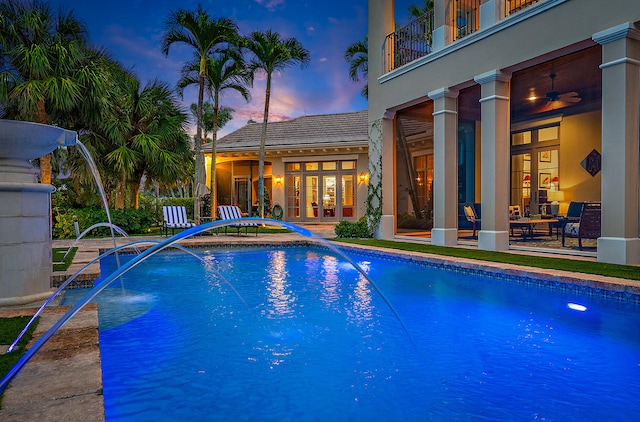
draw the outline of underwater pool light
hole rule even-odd
[[[567,306],[570,309],[578,311],[583,312],[587,310],[587,308],[586,306],[574,303],[568,303]]]

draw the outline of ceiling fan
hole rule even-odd
[[[554,82],[556,75],[555,73],[551,73],[549,76],[551,79],[551,90],[544,95],[548,102],[553,102],[560,101],[568,103],[577,103],[581,101],[581,98],[578,93],[574,91],[563,93],[554,90]]]

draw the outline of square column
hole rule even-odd
[[[509,249],[509,219],[508,215],[510,170],[510,91],[509,82],[512,75],[496,69],[477,76],[473,79],[481,85],[481,176],[482,208],[481,229],[478,236],[478,249],[500,251]]]
[[[625,23],[593,35],[592,39],[602,45],[602,140],[602,167],[601,196],[602,200],[601,235],[597,244],[597,258],[599,262],[626,264],[640,264],[640,213],[640,195],[638,186],[640,185],[639,129],[640,75],[640,30],[630,23]]]
[[[392,240],[395,232],[394,201],[395,183],[394,169],[395,155],[394,126],[393,113],[389,113],[389,118],[383,118],[369,122],[369,178],[367,211],[370,227],[374,227],[374,238],[383,239]]]
[[[457,244],[457,213],[458,194],[457,137],[458,120],[457,105],[458,91],[452,91],[444,88],[427,93],[434,102],[434,181],[433,185],[434,195],[434,226],[431,233],[432,243],[436,245],[448,246]]]

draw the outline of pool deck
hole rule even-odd
[[[0,421],[24,421],[28,420],[53,421],[64,420],[105,421],[98,330],[97,305],[89,305],[76,315],[40,350],[11,383],[5,392],[0,413]],[[406,256],[420,257],[434,263],[473,270],[478,269],[494,273],[551,280],[609,290],[633,292],[640,295],[640,282],[636,281],[586,274],[549,270],[412,252],[351,245],[340,245]],[[308,239],[293,233],[279,234],[260,233],[257,237],[251,233],[238,236],[230,234],[200,236],[179,242],[183,245],[204,247],[208,246],[231,245],[280,244],[302,242],[308,243]],[[100,250],[112,249],[113,239],[83,239],[78,244],[78,252],[71,267],[64,273],[54,274],[59,283],[97,257]],[[66,312],[67,307],[53,307],[44,312],[31,344]],[[0,309],[0,317],[20,315],[32,315],[39,303],[30,306]],[[307,229],[324,238],[334,238],[333,225],[308,225]],[[164,238],[156,237],[117,238],[116,243],[121,246],[135,240],[159,241]],[[88,274],[80,284],[87,283],[99,274],[98,264],[93,264],[84,271]],[[54,247],[70,247],[72,240],[54,241]],[[595,261],[594,257],[571,257],[577,259]],[[0,346],[3,353],[7,346]],[[511,251],[515,253],[532,253]]]

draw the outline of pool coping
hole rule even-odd
[[[89,304],[81,310],[50,339],[33,357],[11,382],[5,390],[0,411],[0,420],[7,422],[11,421],[78,420],[90,422],[101,422],[105,420],[102,390],[102,373],[99,344],[98,323],[98,307],[94,304]],[[44,310],[28,347],[30,348],[71,306],[56,306]],[[15,309],[0,309],[0,317],[32,316],[37,308],[17,308]]]
[[[526,284],[531,284],[564,290],[573,290],[577,292],[601,296],[609,299],[630,301],[634,303],[640,303],[640,281],[583,273],[510,264],[439,255],[422,252],[405,251],[365,245],[341,244],[340,249],[345,250],[353,249],[359,252],[365,251],[383,258],[391,257],[405,259],[434,268],[444,269],[471,274],[510,280]]]

